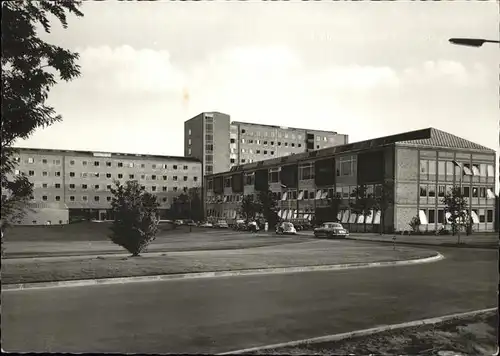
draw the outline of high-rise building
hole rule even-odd
[[[230,115],[215,112],[204,112],[185,122],[185,157],[194,157],[202,161],[204,174],[212,174],[226,171],[236,165],[255,162],[277,157],[281,157],[344,144],[348,144],[348,136],[337,132],[305,129],[241,122],[230,122]]]

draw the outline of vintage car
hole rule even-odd
[[[314,233],[315,237],[326,237],[331,238],[340,237],[344,238],[348,236],[349,236],[349,232],[342,225],[342,224],[334,222],[328,222],[321,224],[323,225],[319,227],[314,229]]]
[[[279,234],[296,234],[297,232],[294,226],[291,222],[280,222],[276,227],[276,233]]]
[[[213,224],[209,222],[203,222],[198,226],[206,228],[212,228],[213,226]]]
[[[226,221],[227,220],[218,220],[218,221],[214,223],[214,227],[217,228],[227,228],[229,227]]]

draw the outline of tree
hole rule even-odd
[[[328,197],[328,201],[330,209],[330,215],[334,217],[334,220],[339,222],[341,221],[337,218],[339,213],[339,212],[346,208],[346,207],[340,195],[335,194],[334,196]]]
[[[278,208],[276,198],[272,191],[268,190],[269,191],[261,191],[258,193],[257,206],[257,212],[262,214],[262,215],[269,225],[269,228],[274,228],[279,220],[278,212]]]
[[[256,215],[258,211],[258,207],[255,201],[254,200],[253,195],[250,194],[248,195],[243,196],[242,201],[241,199],[240,213],[246,221],[247,222],[251,221],[249,220],[254,220]]]
[[[201,195],[201,191],[199,187],[193,187],[188,190],[188,195],[190,202],[189,206],[190,210],[190,218],[194,220],[195,221],[201,221],[204,219],[203,206]]]
[[[375,199],[373,194],[368,194],[366,185],[360,185],[355,188],[351,195],[354,199],[350,204],[351,212],[358,215],[363,215],[363,220],[364,230],[366,233],[366,216],[370,215],[376,204]]]
[[[84,15],[78,9],[82,3],[74,1],[34,1],[20,0],[2,2],[2,80],[1,163],[2,207],[1,218],[5,223],[22,217],[27,201],[32,194],[32,185],[24,175],[13,175],[16,164],[13,158],[14,151],[12,147],[16,140],[28,138],[36,129],[46,127],[61,120],[61,116],[56,114],[54,108],[45,104],[50,88],[57,83],[56,74],[61,80],[68,81],[80,75],[79,67],[76,63],[78,54],[45,42],[38,37],[37,26],[41,25],[48,34],[51,27],[48,17],[53,14],[62,24],[63,28],[67,27],[66,13],[72,13],[79,17]]]
[[[454,236],[458,232],[458,244],[460,244],[460,238],[461,226],[466,225],[468,217],[467,212],[468,205],[466,200],[462,193],[462,189],[458,187],[454,187],[449,191],[448,191],[441,201],[445,205],[444,209],[445,213],[449,213],[450,215],[447,222],[450,222],[452,229],[452,233]]]
[[[379,233],[383,234],[385,227],[385,215],[387,210],[394,202],[394,183],[391,181],[385,181],[378,189],[377,186],[374,197],[375,203],[374,201],[373,209],[374,213],[381,211],[381,216],[379,229]]]
[[[155,238],[158,228],[159,221],[158,216],[158,204],[156,196],[148,192],[135,181],[127,181],[123,186],[116,180],[115,187],[110,190],[113,195],[111,204],[114,214],[114,220],[111,229],[112,232],[109,237],[113,243],[123,247],[134,256],[139,256]]]
[[[409,225],[411,228],[413,233],[417,233],[420,231],[420,227],[421,223],[419,216],[415,216],[410,220]]]

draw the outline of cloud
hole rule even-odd
[[[467,67],[460,62],[448,60],[438,60],[436,61],[426,61],[417,66],[405,69],[402,74],[402,79],[406,85],[428,85],[432,83],[439,83],[448,82],[453,85],[463,86],[481,83],[485,78],[487,70],[481,65],[477,64]]]

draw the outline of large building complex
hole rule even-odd
[[[241,122],[230,122],[230,115],[215,112],[208,112],[200,114],[185,122],[185,156],[190,157],[195,157],[203,161],[205,174],[210,174],[224,172],[237,165],[255,162],[277,157],[281,157],[344,144],[348,144],[348,136],[335,132],[294,128]]]
[[[361,225],[369,231],[378,231],[382,220],[384,232],[407,230],[411,218],[418,216],[423,228],[427,230],[436,230],[446,224],[448,216],[440,199],[453,187],[461,187],[469,205],[468,212],[475,231],[493,231],[495,202],[495,151],[451,134],[432,128],[410,132],[271,159],[235,166],[229,171],[204,177],[206,186],[205,190],[206,210],[208,217],[238,218],[242,196],[270,189],[279,201],[279,216],[284,219],[303,219],[330,220],[337,219],[354,231],[361,231]],[[392,187],[390,192],[393,202],[381,218],[380,212],[372,212],[367,217],[349,212],[349,204],[354,188],[365,184],[369,193],[381,194],[383,187]],[[329,199],[334,196],[341,198],[343,209],[335,216],[330,216]]]
[[[115,179],[123,183],[129,180],[137,180],[148,191],[158,196],[161,217],[166,216],[174,197],[193,187],[202,187],[201,162],[195,158],[149,155],[42,149],[16,148],[17,154],[15,158],[18,164],[14,174],[25,173],[34,185],[32,202],[35,209],[28,209],[23,224],[40,224],[66,222],[58,216],[50,220],[49,215],[62,216],[61,211],[68,210],[70,216],[90,216],[97,219],[104,220],[110,217],[111,188]]]

